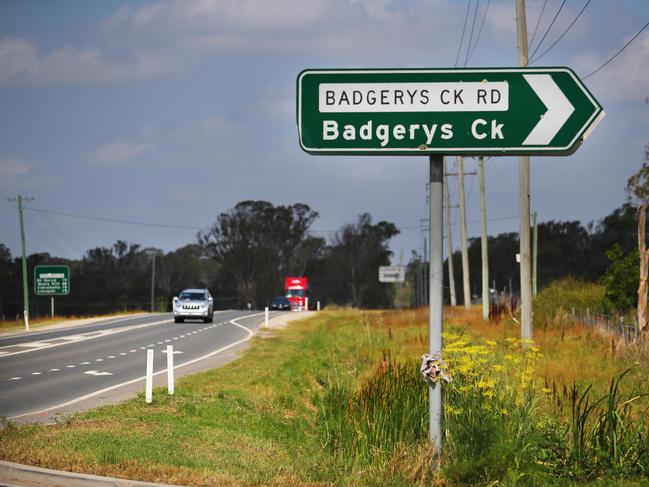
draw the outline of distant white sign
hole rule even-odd
[[[379,266],[379,282],[388,283],[395,282],[399,282],[401,283],[405,281],[405,266]]]

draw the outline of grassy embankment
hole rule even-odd
[[[331,310],[262,338],[256,338],[241,359],[222,368],[184,378],[178,382],[173,399],[161,389],[155,391],[153,405],[146,406],[142,397],[119,405],[100,408],[54,426],[6,426],[0,434],[0,458],[52,468],[187,485],[303,485],[307,484],[368,485],[495,485],[569,485],[590,482],[605,485],[641,485],[648,466],[649,436],[642,420],[647,398],[632,399],[647,377],[647,363],[637,360],[645,352],[624,350],[614,340],[578,326],[540,329],[535,344],[521,352],[517,325],[508,319],[498,325],[481,321],[477,309],[467,311],[456,309],[446,312],[446,358],[455,381],[446,387],[446,437],[442,470],[436,474],[427,444],[427,387],[418,375],[419,358],[427,349],[427,311],[367,311]],[[620,382],[620,388],[609,395],[609,382],[628,368],[632,368]]]
[[[99,315],[77,316],[67,316],[41,317],[29,320],[30,330],[34,330],[40,328],[50,325],[55,324],[67,323],[72,324],[77,320],[110,318],[116,316],[137,314],[147,312],[142,310],[133,310],[135,311],[118,312]],[[0,320],[0,332],[3,333],[17,332],[24,331],[25,327],[24,322],[21,318],[17,320]]]

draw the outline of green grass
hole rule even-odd
[[[446,425],[448,430],[441,470],[437,470],[427,439],[427,387],[418,374],[419,358],[427,349],[427,314],[425,310],[372,312],[333,309],[255,339],[239,360],[218,369],[189,376],[177,381],[175,396],[169,397],[164,389],[155,389],[153,405],[146,405],[143,397],[77,415],[59,425],[6,426],[0,433],[0,458],[38,466],[142,480],[189,485],[505,485],[646,485],[644,468],[649,444],[641,419],[646,409],[646,397],[629,402],[641,377],[636,369],[617,382],[607,382],[629,365],[620,350],[615,356],[608,355],[608,339],[575,331],[560,335],[548,330],[538,344],[542,352],[520,353],[513,326],[482,323],[477,312],[447,312],[447,359],[455,382],[446,387]],[[596,383],[585,397],[597,407],[583,415],[583,400],[577,416],[586,430],[583,462],[575,462],[573,399],[541,390],[548,377],[559,385],[578,378],[576,398],[583,396],[587,383]],[[596,372],[588,368],[597,363],[601,370]]]

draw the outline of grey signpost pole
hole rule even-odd
[[[442,352],[443,284],[443,155],[431,155],[430,159],[429,238],[430,245],[429,278],[429,353],[433,356]],[[435,449],[437,455],[441,455],[442,417],[442,381],[429,385],[429,438]]]

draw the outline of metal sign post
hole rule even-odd
[[[430,248],[429,275],[429,354],[433,356],[437,355],[441,356],[442,350],[443,289],[443,155],[431,155],[430,160],[429,235]],[[437,453],[441,453],[442,421],[442,380],[434,384],[429,382],[429,438]]]

